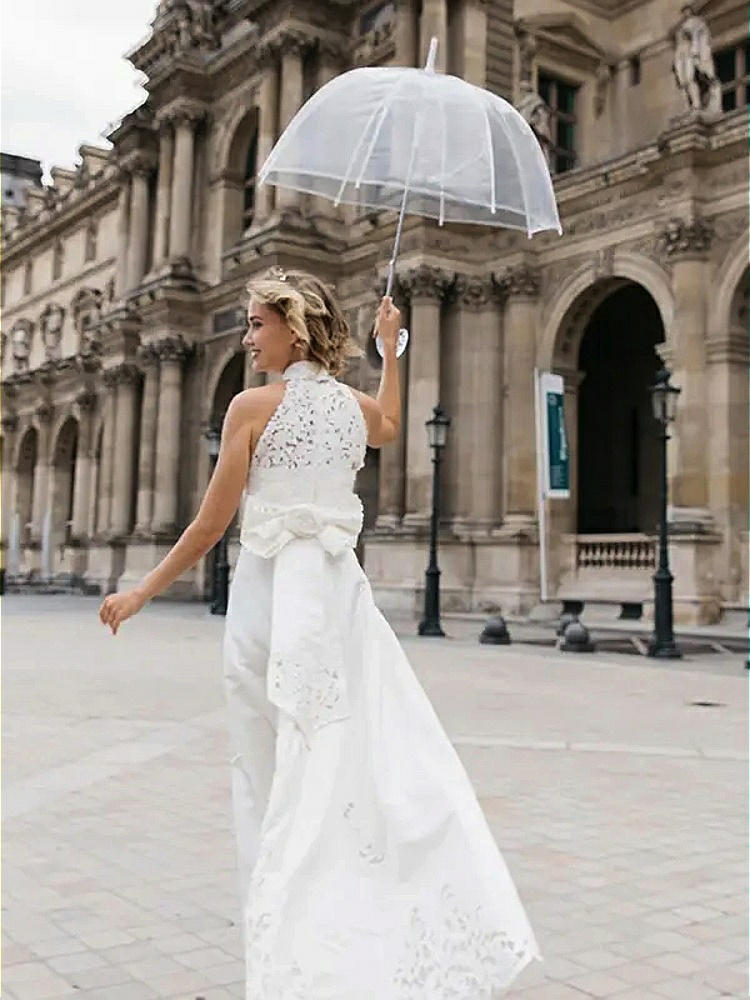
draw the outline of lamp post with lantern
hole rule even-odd
[[[212,601],[210,608],[212,614],[226,615],[228,600],[229,574],[229,566],[227,556],[227,535],[229,528],[226,529],[214,548],[213,568]],[[205,432],[205,437],[208,453],[212,463],[212,469],[215,467],[220,448],[221,438],[221,432],[212,424]]]
[[[668,555],[667,503],[668,497],[667,456],[668,427],[675,420],[677,398],[681,390],[670,383],[670,372],[663,367],[657,374],[651,390],[654,416],[660,426],[661,456],[661,481],[658,567],[654,575],[654,631],[648,646],[648,655],[652,657],[674,659],[683,655],[675,642],[673,631],[672,575],[669,568]]]
[[[437,562],[437,541],[439,518],[439,501],[440,467],[443,450],[446,444],[449,420],[439,403],[433,410],[433,416],[426,423],[429,444],[432,450],[433,476],[429,561],[425,576],[424,615],[418,627],[418,634],[424,636],[437,636],[441,637],[445,635],[440,622],[439,570]]]

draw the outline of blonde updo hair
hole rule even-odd
[[[251,280],[245,288],[251,299],[275,310],[291,330],[298,341],[305,345],[307,358],[320,364],[335,378],[345,370],[349,358],[362,356],[364,352],[351,336],[349,326],[332,288],[310,273],[298,270],[287,271],[274,266],[258,278]]]

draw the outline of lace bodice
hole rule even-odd
[[[355,544],[362,526],[362,504],[353,488],[356,473],[364,465],[367,431],[360,405],[351,390],[314,362],[305,360],[292,363],[284,370],[285,393],[263,431],[254,451],[250,466],[240,539],[243,545],[265,557],[273,556],[292,538],[317,536],[325,548],[334,555]]]

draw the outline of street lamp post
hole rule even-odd
[[[660,427],[661,455],[661,482],[658,567],[654,575],[654,631],[648,646],[648,655],[652,657],[674,659],[683,655],[675,642],[673,631],[672,576],[668,563],[667,504],[668,492],[667,469],[667,442],[670,438],[668,427],[675,419],[677,398],[681,390],[670,383],[670,373],[665,367],[657,373],[655,383],[651,388],[654,415]]]
[[[227,529],[217,543],[214,550],[212,598],[210,609],[212,614],[226,615],[228,602],[229,568],[227,556]],[[219,454],[221,435],[213,424],[205,431],[208,452],[214,468]]]
[[[425,575],[424,616],[418,627],[418,634],[424,636],[444,636],[440,621],[439,570],[437,562],[437,541],[439,517],[439,502],[440,464],[447,437],[450,420],[445,414],[439,403],[433,410],[433,417],[426,422],[429,444],[432,449],[433,477],[429,562]]]

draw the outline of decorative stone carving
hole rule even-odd
[[[610,66],[605,62],[600,62],[597,67],[595,78],[594,110],[597,117],[601,116],[605,108],[608,93],[611,80],[612,71]]]
[[[93,353],[98,353],[100,349],[100,340],[97,332],[92,329],[100,318],[103,296],[100,290],[92,288],[81,288],[76,294],[71,305],[74,326],[78,337],[78,353],[84,354]]]
[[[695,13],[691,4],[684,4],[681,10],[682,19],[676,29],[673,71],[678,86],[685,96],[690,111],[704,111],[716,113],[721,112],[721,89],[716,74],[712,51],[710,32],[706,20]]]
[[[117,366],[105,368],[102,374],[102,384],[108,389],[112,389],[118,383]]]
[[[178,337],[168,336],[159,340],[155,347],[161,362],[175,362],[182,363],[187,356],[188,352],[187,346],[183,340]]]
[[[15,368],[20,371],[28,371],[31,346],[31,339],[33,331],[33,325],[30,320],[19,319],[11,330],[10,335],[12,352]]]
[[[153,365],[157,365],[159,361],[160,357],[159,353],[155,345],[151,344],[141,344],[136,351],[136,358],[141,369],[145,369]]]
[[[509,297],[519,297],[534,298],[538,296],[541,285],[540,271],[537,267],[524,262],[507,270],[497,278],[497,283],[502,293]]]
[[[453,287],[453,293],[464,309],[474,312],[483,311],[503,296],[502,289],[492,278],[458,274]]]
[[[593,269],[596,280],[612,276],[614,272],[614,268],[615,246],[608,246],[596,252]]]
[[[354,65],[364,65],[375,62],[384,57],[386,51],[393,46],[396,21],[396,9],[393,0],[385,0],[381,5],[360,18],[360,37],[354,53]]]
[[[19,424],[19,420],[17,414],[5,412],[2,416],[0,425],[2,429],[3,436],[13,435],[17,431]]]
[[[448,292],[454,280],[452,276],[438,267],[427,265],[421,265],[398,275],[397,279],[399,288],[403,295],[411,301],[422,299],[443,299]]]
[[[54,406],[48,401],[43,401],[38,404],[34,411],[35,416],[40,424],[49,424],[52,419],[54,412]]]
[[[697,217],[690,220],[685,220],[674,218],[669,220],[659,238],[659,246],[668,257],[672,258],[685,255],[700,256],[707,254],[710,250],[714,233],[711,223],[704,219]]]
[[[97,394],[89,388],[82,388],[75,397],[75,401],[81,413],[92,413],[96,407],[98,399]]]
[[[550,150],[552,139],[551,109],[536,91],[528,80],[522,80],[519,85],[519,97],[517,109],[532,129],[538,140],[548,164],[550,160]]]
[[[61,346],[64,311],[62,307],[54,303],[50,303],[45,308],[40,317],[40,327],[46,360],[53,361],[59,359]]]
[[[111,369],[112,378],[116,384],[138,384],[140,377],[140,372],[138,366],[129,362],[124,362]]]
[[[522,21],[518,21],[515,26],[515,30],[518,46],[519,68],[519,81],[531,84],[534,76],[534,63],[537,47],[536,39],[533,33]]]

